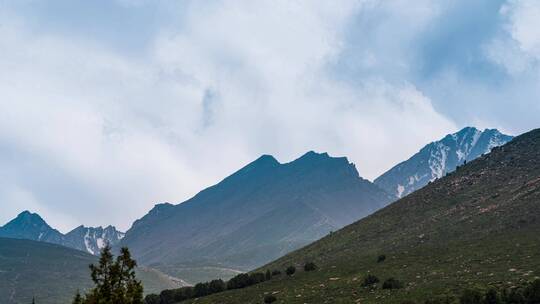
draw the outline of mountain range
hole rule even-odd
[[[458,166],[475,159],[482,155],[490,152],[492,148],[502,145],[510,141],[514,137],[500,133],[497,129],[486,129],[482,131],[472,127],[467,127],[455,133],[448,135],[438,141],[433,142],[425,146],[417,153],[407,160],[395,166],[374,180],[375,184],[389,193],[394,195],[399,198],[409,194],[423,187],[429,183],[455,170]]]
[[[94,255],[98,255],[101,249],[107,244],[114,246],[124,237],[124,233],[117,231],[115,227],[109,226],[105,228],[99,227],[96,228],[80,226],[64,235],[57,230],[51,227],[37,214],[27,211],[23,211],[17,217],[0,228],[0,237],[32,240],[62,245],[67,247],[84,251]]]
[[[372,182],[360,177],[355,166],[344,157],[332,157],[325,153],[309,152],[294,161],[281,164],[271,155],[264,155],[231,175],[219,183],[204,190],[185,202],[176,205],[165,203],[156,205],[148,214],[136,221],[125,234],[111,226],[95,228],[80,226],[65,235],[49,226],[39,215],[25,211],[0,228],[0,237],[31,240],[61,245],[96,255],[106,243],[117,249],[122,246],[128,246],[138,262],[159,277],[177,282],[176,277],[194,283],[220,277],[226,279],[242,272],[251,270],[305,246],[379,210],[398,198],[410,195],[415,196],[419,189],[429,184],[434,184],[457,169],[457,175],[476,158],[484,159],[491,150],[510,141],[512,137],[490,129],[482,131],[468,127],[427,145],[409,159],[397,165]],[[422,220],[404,212],[413,222]],[[0,266],[0,282],[6,272]],[[382,218],[380,225],[384,226],[388,219]],[[44,269],[41,277],[49,276]]]
[[[158,204],[145,216],[133,224],[118,246],[128,246],[139,262],[191,282],[195,282],[217,277],[229,277],[239,272],[250,270],[322,237],[355,221],[387,205],[393,198],[372,183],[360,177],[354,165],[344,157],[331,157],[325,153],[310,152],[289,163],[281,164],[273,156],[265,155],[252,162],[219,183],[202,191],[187,201],[178,205]]]
[[[254,271],[283,270],[290,266],[296,266],[297,272],[293,276],[279,275],[266,282],[242,289],[234,290],[184,302],[201,304],[220,303],[261,303],[266,295],[273,294],[278,303],[429,303],[454,303],[462,292],[471,288],[485,290],[492,288],[509,290],[540,277],[540,128],[514,138],[508,143],[458,168],[453,172],[376,212],[299,250],[293,252]],[[378,277],[379,282],[363,287],[362,283],[368,275]],[[307,261],[316,264],[316,271],[303,271],[303,266]],[[393,289],[385,289],[382,282],[391,280]],[[466,303],[483,303],[481,300]]]

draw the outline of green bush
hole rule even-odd
[[[382,288],[385,289],[398,289],[403,287],[403,284],[398,280],[394,278],[389,278],[383,282]]]
[[[377,263],[380,263],[385,261],[386,260],[386,256],[384,254],[380,254],[382,255],[379,255],[377,259]]]
[[[266,295],[264,298],[264,303],[272,303],[278,300],[277,299],[275,296],[271,295]]]
[[[279,270],[273,270],[271,274],[273,275],[271,276],[277,276],[281,275],[281,271]]]
[[[453,297],[445,296],[444,297],[440,297],[432,299],[429,299],[424,302],[424,304],[451,304],[455,303],[455,302]]]
[[[476,290],[465,290],[462,294],[460,298],[460,304],[481,304],[483,301],[483,295],[480,291]]]
[[[362,285],[361,286],[365,287],[373,285],[378,283],[381,281],[375,275],[369,274],[364,278]]]
[[[529,303],[540,303],[540,279],[536,279],[535,281],[531,283],[525,288],[524,292],[524,296],[526,299],[528,304]]]
[[[288,276],[292,276],[296,271],[296,268],[295,267],[291,265],[292,266],[287,267],[286,271],[285,271]]]
[[[501,300],[496,290],[492,288],[487,291],[484,298],[484,304],[500,304],[501,302]]]
[[[309,262],[304,265],[304,271],[306,271],[307,272],[316,270],[317,268],[316,264],[312,262]]]

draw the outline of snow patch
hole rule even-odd
[[[84,238],[84,241],[86,249],[88,252],[94,255],[95,254],[90,242],[89,231],[88,229]]]
[[[97,238],[96,240],[97,246],[99,249],[103,249],[106,245],[108,243],[104,241],[103,238]]]
[[[398,184],[397,191],[397,195],[400,199],[401,198],[405,189],[404,186],[403,186],[400,184]]]

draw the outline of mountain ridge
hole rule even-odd
[[[16,218],[10,221],[3,226],[0,226],[0,237],[39,241],[56,244],[90,253],[94,255],[98,255],[101,249],[107,244],[114,246],[123,238],[124,233],[117,231],[115,227],[110,225],[104,228],[100,226],[98,227],[86,227],[81,225],[67,233],[63,234],[50,226],[46,222],[39,214],[25,210],[19,214]]]
[[[282,303],[402,303],[406,302],[421,303],[427,300],[442,301],[448,296],[456,297],[469,288],[512,288],[539,276],[540,258],[540,129],[535,129],[522,135],[463,166],[417,191],[348,226],[266,265],[254,271],[283,270],[293,264],[298,270],[293,276],[282,276],[254,286],[196,299],[198,304],[217,303],[260,303],[265,295],[274,294]],[[363,280],[368,274],[376,276],[382,281],[392,277],[402,282],[402,288],[390,290],[381,288],[381,283],[368,287],[361,287]],[[305,272],[300,270],[307,261],[317,264],[317,271]]]
[[[215,185],[201,191],[192,198],[178,205],[158,204],[147,215],[136,221],[119,245],[128,246],[141,262],[164,271],[177,268],[171,275],[184,278],[192,277],[191,282],[214,277],[210,275],[200,276],[182,273],[182,269],[201,265],[245,271],[262,264],[273,258],[300,247],[376,210],[391,201],[392,197],[367,180],[360,177],[354,165],[344,157],[331,157],[327,154],[310,151],[293,161],[281,164],[272,156],[264,155],[238,170]]]
[[[427,144],[423,148],[408,159],[394,166],[373,181],[377,185],[386,191],[400,198],[417,190],[450,172],[453,172],[458,166],[475,159],[483,154],[488,153],[493,148],[505,144],[514,137],[503,134],[496,129],[487,129],[481,131],[473,127],[466,127],[455,133],[446,135],[442,139]]]

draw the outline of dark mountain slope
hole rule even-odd
[[[407,299],[420,301],[443,294],[458,294],[464,289],[474,287],[500,286],[508,287],[540,276],[540,128],[517,137],[507,144],[459,168],[455,173],[434,182],[385,208],[335,233],[290,254],[261,269],[282,269],[291,264],[300,266],[307,261],[314,261],[319,267],[318,271],[306,273],[301,271],[291,278],[281,277],[268,282],[238,291],[232,291],[201,299],[196,303],[259,303],[265,293],[276,292],[279,300],[288,303],[399,303]],[[371,273],[383,280],[390,277],[397,278],[405,283],[404,288],[397,290],[382,290],[380,285],[373,292],[360,286],[361,280],[367,273]],[[382,263],[376,263],[378,254],[385,254],[388,258]]]
[[[155,207],[145,217],[135,222],[120,244],[129,247],[141,262],[194,282],[220,276],[229,276],[235,273],[229,269],[245,271],[261,265],[286,253],[298,248],[373,212],[386,205],[390,200],[390,196],[368,181],[359,177],[354,165],[349,163],[346,158],[334,158],[324,154],[310,152],[290,163],[281,164],[270,156],[263,156],[217,184],[201,192],[191,199],[179,205],[162,204]]]
[[[0,227],[0,237],[24,239],[60,244],[63,239],[63,235],[57,230],[51,227],[37,214],[24,211],[15,218],[3,226]]]
[[[89,264],[97,262],[97,257],[81,251],[54,244],[21,239],[0,238],[0,304],[23,304],[32,303],[32,297],[36,298],[36,303],[45,304],[71,303],[72,298],[77,289],[82,290],[91,287]],[[160,272],[150,268],[138,268],[137,277],[143,281],[146,293],[158,292],[164,289],[182,286],[182,282],[176,281]]]
[[[514,137],[505,135],[494,129],[488,129],[481,131],[472,127],[467,127],[454,134],[449,134],[440,140],[427,145],[409,159],[395,166],[375,180],[374,183],[389,193],[402,197],[423,187],[431,181],[443,177],[446,173],[454,171],[457,166],[475,159],[483,154],[490,152],[492,148],[505,144]]]

